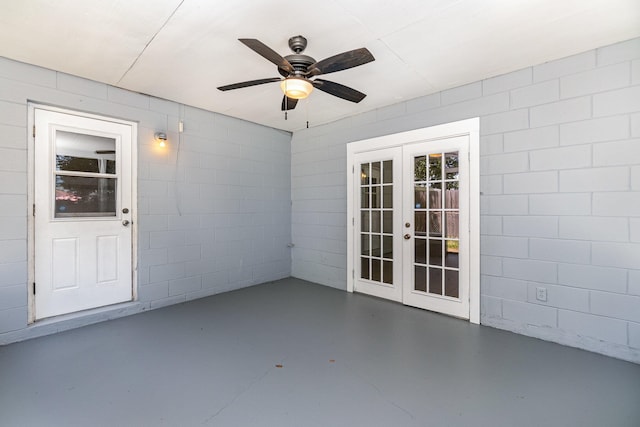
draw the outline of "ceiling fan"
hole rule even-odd
[[[280,85],[284,93],[281,106],[282,111],[295,109],[298,100],[306,98],[314,88],[343,99],[356,103],[365,98],[365,94],[347,86],[326,80],[315,78],[317,76],[331,73],[359,66],[375,60],[369,50],[362,48],[341,53],[319,61],[309,56],[302,54],[307,45],[307,39],[299,35],[290,38],[288,42],[289,46],[294,53],[283,57],[257,39],[238,39],[245,45],[277,66],[278,73],[285,78],[276,77],[247,81],[218,87],[220,91],[225,91],[280,81]]]

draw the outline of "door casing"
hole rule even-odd
[[[412,143],[434,141],[459,136],[467,136],[469,140],[469,277],[470,284],[469,295],[469,321],[476,324],[480,323],[480,240],[479,236],[480,218],[479,201],[480,197],[479,176],[479,117],[400,133],[347,143],[347,170],[348,174],[347,187],[347,292],[353,292],[355,280],[355,265],[354,240],[356,236],[355,222],[354,189],[354,181],[351,174],[355,173],[354,162],[354,156],[358,153],[406,145]]]
[[[35,273],[35,223],[34,219],[35,189],[35,110],[40,109],[94,119],[113,122],[131,126],[132,131],[131,140],[131,229],[132,235],[131,246],[131,267],[132,301],[137,301],[138,297],[137,276],[138,217],[137,200],[137,140],[138,136],[137,123],[132,121],[46,105],[33,102],[28,102],[28,124],[27,165],[27,218],[28,234],[27,238],[28,250],[28,273],[27,277],[28,301],[28,324],[33,324],[36,320],[34,287]],[[71,313],[60,317],[67,318],[71,316],[82,316],[102,308],[85,310],[79,313]]]

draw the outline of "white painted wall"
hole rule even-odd
[[[290,276],[290,164],[290,134],[255,124],[30,65],[0,58],[0,344],[66,329],[77,326]],[[89,316],[73,318],[60,322],[44,322],[27,327],[27,100],[139,122],[138,147],[138,256],[139,302],[117,310],[99,311]],[[168,133],[168,150],[159,150],[152,137],[157,130]],[[185,121],[178,157],[178,120]]]
[[[640,362],[640,39],[635,39],[409,101],[294,134],[292,142],[292,233],[295,246],[292,255],[292,276],[342,289],[346,289],[346,146],[349,142],[479,116],[481,165],[481,320],[484,324]],[[547,288],[548,302],[536,301],[535,288]]]

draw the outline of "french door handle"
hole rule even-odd
[[[407,233],[408,234],[406,234],[403,236],[405,240],[409,240],[411,237],[411,235]]]

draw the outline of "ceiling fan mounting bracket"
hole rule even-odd
[[[288,44],[291,50],[297,54],[299,54],[303,52],[306,48],[307,44],[307,39],[304,37],[300,35],[296,36],[292,36],[288,41]]]

